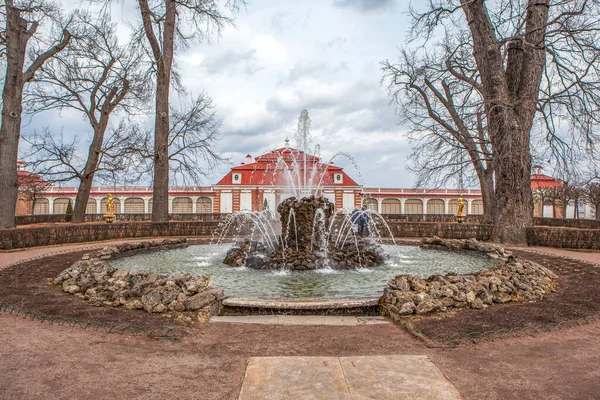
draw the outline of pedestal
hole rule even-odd
[[[115,215],[113,214],[104,214],[104,218],[106,223],[113,223],[115,218]]]

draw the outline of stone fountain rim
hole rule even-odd
[[[344,309],[378,306],[380,296],[376,297],[336,298],[317,298],[313,297],[307,298],[254,298],[228,297],[223,300],[223,306],[236,307],[270,309],[285,309],[308,310],[333,309]]]

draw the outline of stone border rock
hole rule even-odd
[[[534,262],[515,257],[501,247],[479,242],[474,239],[460,240],[435,238],[424,239],[423,243],[426,247],[437,246],[456,251],[477,251],[500,260],[501,264],[498,268],[469,275],[458,275],[450,273],[443,276],[435,275],[425,279],[412,275],[399,275],[388,282],[388,286],[379,301],[381,313],[394,319],[413,314],[424,314],[434,312],[442,312],[452,308],[461,308],[468,307],[478,309],[484,308],[494,303],[504,303],[512,301],[539,300],[545,295],[556,291],[557,277],[552,271]]]
[[[108,260],[141,251],[169,249],[187,247],[187,239],[166,239],[158,242],[125,243],[105,247],[93,254],[85,254],[81,260],[63,271],[54,279],[50,278],[49,283],[58,287],[63,291],[84,299],[94,305],[123,306],[127,309],[142,309],[150,313],[175,313],[178,318],[190,319],[189,312],[197,312],[197,317],[200,322],[207,322],[210,316],[219,314],[224,295],[222,289],[212,288],[212,278],[207,275],[178,274],[162,275],[146,270],[120,270],[110,265]]]

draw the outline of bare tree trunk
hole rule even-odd
[[[476,172],[478,176],[480,187],[482,194],[483,207],[484,207],[483,223],[488,224],[492,224],[494,220],[494,216],[496,211],[495,198],[493,183],[493,174],[490,170],[483,171],[476,167]]]
[[[600,203],[597,203],[595,206],[595,215],[596,213],[595,218],[596,220],[600,220]]]
[[[169,102],[170,80],[170,68],[168,72],[159,67],[157,82],[156,101],[155,131],[154,154],[154,180],[153,195],[152,222],[161,222],[168,221],[169,160],[168,148],[169,128]]]
[[[493,240],[505,243],[526,244],[526,228],[533,225],[533,203],[530,178],[531,172],[529,145],[529,134],[515,129],[512,133],[507,125],[503,129],[499,129],[492,140],[496,141],[495,149],[504,149],[496,152],[495,162],[496,182],[495,196],[496,204],[496,211],[494,227]],[[499,136],[504,140],[497,140]]]
[[[177,12],[177,3],[170,0],[165,0],[166,9],[162,46],[153,30],[152,14],[147,0],[137,0],[140,6],[145,34],[150,44],[157,67],[157,85],[156,94],[154,158],[153,197],[152,222],[164,222],[168,220],[169,160],[169,132],[170,128],[169,107],[170,84],[174,47]]]
[[[27,31],[27,21],[21,18],[19,10],[11,6],[6,6],[6,40],[7,66],[3,92],[2,119],[0,129],[0,185],[2,192],[0,199],[0,228],[11,228],[15,226],[15,215],[18,192],[18,178],[17,171],[18,149],[20,134],[22,107],[22,95],[24,83],[24,75],[23,71],[25,59],[27,42],[30,36]]]
[[[531,159],[529,146],[531,129],[545,60],[544,40],[549,6],[548,0],[529,0],[525,21],[523,37],[514,39],[508,47],[508,56],[505,69],[499,43],[484,2],[461,0],[462,7],[468,22],[473,38],[473,52],[480,74],[490,137],[494,156],[496,211],[492,240],[506,243],[527,244],[526,228],[533,225],[533,201],[531,187]]]
[[[77,195],[76,196],[72,222],[77,223],[85,222],[85,214],[94,177],[98,164],[102,148],[104,137],[108,122],[108,115],[105,119],[102,115],[100,124],[94,128],[94,135],[88,151],[88,158],[83,173],[81,177]]]

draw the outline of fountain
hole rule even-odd
[[[365,210],[334,210],[334,204],[326,197],[322,196],[322,185],[331,163],[323,164],[318,157],[308,155],[310,118],[307,111],[303,110],[300,115],[296,138],[301,151],[291,151],[277,160],[275,175],[280,171],[284,174],[287,188],[294,195],[283,200],[277,207],[279,219],[269,210],[258,212],[243,211],[232,215],[226,220],[219,236],[219,242],[236,231],[235,237],[244,237],[227,254],[223,263],[232,266],[244,266],[256,269],[286,269],[303,270],[326,269],[347,269],[378,266],[388,257],[382,247],[378,227],[388,225],[377,213]],[[373,237],[359,237],[354,229],[357,219],[366,219]],[[340,156],[349,157],[344,153],[338,153],[333,157]],[[320,150],[318,144],[315,148],[315,154]]]

